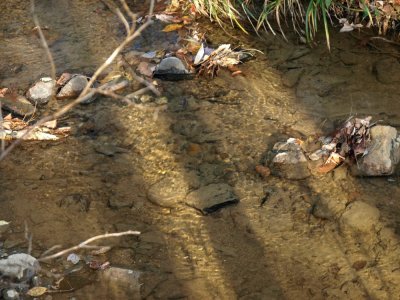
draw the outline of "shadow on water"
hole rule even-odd
[[[384,239],[385,222],[378,235],[357,237],[355,231],[344,232],[335,219],[322,220],[310,215],[310,210],[317,201],[338,202],[340,207],[328,207],[333,215],[346,209],[346,203],[360,199],[376,206],[382,193],[385,200],[379,207],[382,217],[394,228],[398,228],[398,214],[393,211],[397,204],[386,201],[399,189],[383,181],[374,181],[378,186],[373,188],[363,179],[334,180],[329,176],[292,181],[272,176],[263,181],[254,171],[265,151],[278,141],[294,135],[306,136],[312,133],[323,133],[321,124],[332,127],[331,123],[347,113],[351,105],[361,103],[358,98],[351,104],[336,89],[319,78],[324,84],[316,90],[308,84],[315,74],[323,73],[320,66],[310,65],[310,59],[302,46],[291,47],[273,38],[258,45],[267,53],[242,66],[246,76],[233,78],[223,72],[214,80],[202,78],[183,82],[160,82],[160,87],[168,98],[168,106],[154,121],[154,114],[121,105],[110,99],[104,99],[89,106],[75,108],[60,124],[75,127],[73,136],[58,143],[23,144],[5,161],[0,163],[1,179],[0,219],[11,220],[13,233],[7,236],[5,243],[9,250],[24,246],[23,223],[27,220],[34,237],[34,254],[42,252],[55,244],[75,244],[95,234],[132,229],[143,231],[141,237],[120,239],[112,242],[114,249],[98,260],[108,260],[114,265],[142,271],[142,297],[148,299],[281,299],[388,298],[396,291],[392,283],[397,278],[398,266],[389,267],[399,249]],[[104,37],[116,34],[117,19],[95,1],[41,1],[38,7],[40,17],[54,37],[52,47],[59,70],[74,69],[89,73],[110,51],[117,41],[102,42]],[[0,24],[5,27],[2,57],[2,86],[12,83],[19,78],[23,87],[48,70],[43,53],[35,37],[26,32],[32,24],[25,20],[21,30],[12,14],[17,7],[28,7],[20,1],[7,0],[0,4],[0,8],[10,11]],[[229,184],[240,203],[206,215],[185,204],[184,198],[173,200],[171,205],[160,207],[148,202],[148,190],[165,178],[169,178],[178,186],[184,185],[189,192],[211,184]],[[86,269],[66,277],[78,289],[73,295],[87,299],[129,299],[129,288],[115,286],[107,291],[102,285],[101,274]],[[169,35],[166,43],[158,32],[138,40],[134,47],[138,50],[159,50],[150,47],[172,46]],[[299,79],[295,96],[292,90],[282,86],[281,73],[276,68],[283,72],[295,68],[304,68],[306,75]],[[328,60],[329,70],[336,70],[339,64],[336,51],[329,59],[318,49],[322,61]],[[342,88],[343,93],[363,94],[353,84]],[[366,75],[366,69],[355,67],[349,70],[357,76]],[[226,42],[226,37],[210,35],[215,44]],[[305,53],[297,57],[300,61],[289,59],[298,48]],[[70,299],[71,294],[54,294],[53,299]],[[373,101],[356,111],[363,112],[375,107]],[[29,21],[29,12],[21,9],[19,17]],[[23,64],[22,68],[12,69],[8,63]],[[262,207],[259,203],[266,193],[270,195]],[[389,241],[399,242],[396,234]]]

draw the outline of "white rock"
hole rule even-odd
[[[33,276],[39,269],[39,263],[35,258],[30,255],[23,253],[14,254],[9,256],[5,259],[0,260],[0,273],[4,276],[21,279],[21,278],[25,277],[29,278]]]

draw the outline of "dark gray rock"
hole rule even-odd
[[[153,203],[158,205],[162,207],[170,208],[174,208],[176,205],[184,200],[188,192],[188,184],[184,181],[180,179],[173,177],[166,177],[161,180],[150,187],[148,191],[147,198]]]
[[[45,77],[43,78],[42,78],[31,87],[28,91],[26,95],[27,99],[31,101],[38,106],[47,104],[51,99],[54,87],[55,87],[55,81],[53,80],[49,77]]]
[[[284,143],[280,142],[275,144],[272,151],[275,155],[270,165],[271,173],[274,175],[288,179],[297,180],[305,179],[311,175],[310,171],[308,168],[308,162],[299,144],[288,142]]]
[[[235,194],[231,186],[224,184],[210,184],[192,192],[187,195],[185,202],[188,205],[197,209],[201,211],[205,214],[211,213],[225,206],[233,204],[237,204],[239,201],[238,197]]]
[[[368,153],[365,156],[358,160],[358,164],[352,167],[352,172],[354,175],[369,176],[379,176],[390,175],[394,173],[396,164],[400,161],[400,139],[397,135],[397,131],[394,127],[377,125],[371,128],[371,140],[367,146]]]
[[[372,232],[376,232],[379,228],[379,223],[380,213],[378,209],[366,203],[360,201],[356,201],[347,206],[347,207],[341,218],[341,224],[346,228],[353,229],[363,232],[367,233]]]
[[[1,97],[0,100],[2,104],[2,108],[21,116],[30,116],[35,112],[35,108],[25,97],[18,95],[15,97],[11,97],[7,95],[5,96],[7,97]]]
[[[57,95],[58,100],[59,99],[66,99],[76,97],[81,93],[86,86],[88,82],[88,80],[86,76],[82,75],[75,75],[65,84]]]
[[[166,57],[168,58],[164,58],[156,68],[154,72],[153,77],[162,79],[167,80],[179,80],[186,79],[190,78],[190,73],[186,68],[183,63],[179,58],[175,57]]]

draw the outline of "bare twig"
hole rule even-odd
[[[39,120],[17,140],[8,146],[0,155],[0,161],[4,159],[14,148],[20,144],[24,137],[28,135],[36,128],[51,120],[57,119],[65,114],[78,104],[87,99],[87,94],[91,92],[92,86],[95,82],[101,73],[110,65],[126,46],[130,43],[142,33],[152,22],[151,17],[153,14],[154,8],[154,4],[155,0],[151,0],[150,5],[149,12],[149,16],[146,21],[135,31],[130,33],[118,47],[113,50],[112,54],[108,58],[95,72],[77,99],[62,107],[58,110],[52,114],[45,116]],[[46,52],[51,55],[50,51],[45,46]],[[53,63],[52,69],[55,68]],[[138,76],[134,78],[138,80]],[[44,39],[43,33],[41,36]]]
[[[87,244],[91,243],[97,240],[113,237],[118,237],[128,235],[140,235],[140,231],[135,231],[129,230],[129,231],[113,233],[108,233],[101,235],[95,236],[84,241],[77,245],[67,249],[61,251],[51,255],[39,258],[38,261],[47,261],[64,255],[70,252],[78,250],[87,247]]]

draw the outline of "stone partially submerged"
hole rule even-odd
[[[362,158],[357,161],[357,165],[353,166],[353,174],[367,176],[381,176],[390,175],[394,173],[396,165],[400,162],[400,138],[395,128],[390,126],[383,126],[379,125],[371,128],[371,139],[366,146],[367,152]]]
[[[272,174],[277,176],[282,177],[287,179],[298,180],[304,179],[310,176],[311,174],[308,168],[308,162],[302,150],[300,145],[296,139],[291,138],[284,142],[279,142],[274,145],[272,151],[275,155],[270,166]]]
[[[235,194],[231,186],[227,184],[210,184],[200,188],[188,194],[185,201],[186,204],[199,210],[205,214],[208,214],[216,211],[223,207],[228,205],[237,204],[239,201],[238,197]]]
[[[37,105],[44,105],[48,103],[51,99],[53,94],[53,90],[55,86],[55,82],[52,78],[48,77],[43,77],[32,86],[28,91],[26,95],[28,99]]]

